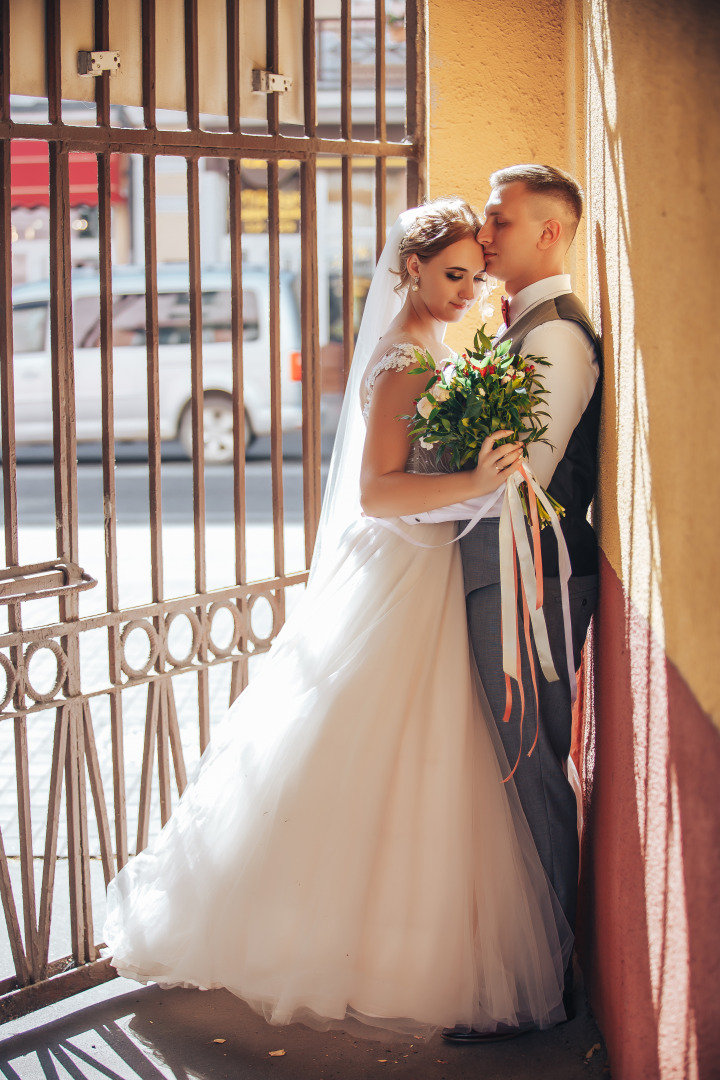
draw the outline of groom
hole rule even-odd
[[[529,447],[530,464],[539,482],[566,508],[562,526],[571,561],[570,614],[575,667],[579,667],[580,655],[597,596],[597,540],[586,516],[596,483],[602,359],[600,342],[580,300],[572,293],[570,276],[564,273],[564,260],[582,215],[582,193],[575,179],[552,167],[520,164],[494,173],[490,179],[492,190],[485,209],[486,223],[477,238],[484,248],[488,274],[504,282],[508,300],[503,303],[504,324],[495,341],[512,340],[512,352],[546,357],[552,365],[543,369],[549,415],[547,437],[552,446],[535,443]],[[572,719],[555,536],[549,527],[541,535],[544,582],[544,613],[558,682],[546,682],[535,654],[539,709],[537,717],[529,661],[521,641],[525,706],[521,759],[513,778],[540,857],[572,929],[575,923],[579,855],[575,796],[567,775]],[[498,517],[481,520],[461,542],[470,638],[480,674],[510,765],[517,760],[521,739],[519,695],[516,688],[509,723],[503,723],[506,689],[502,662]],[[566,975],[564,1003],[568,1020],[574,1016],[571,968]],[[443,1034],[452,1041],[474,1041],[474,1034],[453,1030]],[[528,758],[537,724],[538,744]]]

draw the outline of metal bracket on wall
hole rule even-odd
[[[253,91],[267,94],[272,93],[285,93],[292,89],[293,79],[290,77],[275,73],[258,69],[253,69],[252,74],[252,87]]]
[[[78,74],[83,76],[98,77],[105,71],[109,71],[112,76],[120,71],[120,60],[118,52],[108,51],[79,51],[77,57]]]

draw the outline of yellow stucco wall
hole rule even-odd
[[[582,87],[582,35],[574,0],[545,0],[531,5],[522,0],[454,0],[428,0],[429,77],[428,110],[428,193],[433,196],[457,192],[482,209],[488,194],[487,176],[496,169],[520,162],[549,163],[571,171],[584,183],[583,155],[576,152],[582,141],[582,95],[576,95],[577,80]],[[478,318],[472,313],[460,326],[449,329],[447,342],[457,348],[471,340]],[[572,251],[567,264],[581,295],[586,291],[582,241]],[[499,325],[499,289],[494,296],[496,314],[489,325]]]
[[[715,393],[701,378],[719,345],[720,323],[710,318],[718,297],[715,285],[720,215],[716,176],[720,174],[720,105],[717,74],[720,49],[717,6],[690,0],[679,19],[675,0],[545,0],[530,5],[520,0],[429,0],[428,194],[458,192],[482,208],[487,194],[487,175],[495,168],[521,161],[551,162],[574,173],[587,190],[586,216],[568,265],[578,292],[605,333],[607,356],[600,492],[595,512],[602,547],[632,600],[651,621],[653,629],[703,707],[720,723],[720,692],[714,670],[720,623],[712,598],[720,594],[720,567],[714,556],[720,522],[716,482],[705,474],[714,452]],[[477,313],[449,331],[447,341],[457,348],[472,339]],[[692,325],[704,349],[684,352],[680,337]],[[694,379],[678,383],[681,368]]]
[[[681,18],[674,0],[585,0],[588,131],[588,233],[593,315],[603,326],[606,362],[600,489],[595,509],[601,544],[633,603],[650,621],[653,631],[703,707],[720,725],[720,691],[717,676],[717,651],[720,640],[720,564],[717,558],[720,512],[718,479],[708,471],[715,465],[717,412],[713,370],[720,347],[720,322],[717,317],[720,208],[717,177],[720,173],[720,8],[697,0],[683,4]]]

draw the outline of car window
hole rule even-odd
[[[40,302],[17,305],[13,307],[13,348],[15,354],[44,351],[46,344],[46,334],[48,311],[48,304],[45,300]]]
[[[115,294],[113,309],[113,347],[132,346],[144,346],[146,342],[146,317],[145,294]],[[190,312],[188,291],[158,293],[158,336],[160,345],[190,344]],[[229,290],[207,291],[203,292],[202,311],[202,341],[207,342],[231,341],[231,295]],[[99,310],[99,296],[75,297],[73,309],[75,348],[98,348],[100,343]],[[243,334],[245,342],[259,339],[259,322],[257,292],[246,288],[243,292]]]
[[[73,297],[73,336],[75,348],[99,347],[100,341],[99,325],[100,321],[100,303],[98,295]]]
[[[221,291],[204,291],[202,307],[202,337],[204,342],[230,341],[232,325],[231,293],[225,289]],[[246,288],[243,291],[243,337],[245,341],[257,340],[259,336],[259,327],[257,294],[254,290]]]

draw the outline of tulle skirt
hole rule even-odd
[[[346,531],[333,558],[326,557],[256,677],[228,711],[168,824],[155,841],[124,868],[109,886],[105,937],[113,964],[121,975],[166,986],[226,987],[277,1025],[299,1020],[324,1028],[353,1019],[413,1035],[457,1023],[491,1031],[499,1024],[550,1024],[562,1018],[563,975],[573,939],[538,859],[512,783],[502,783],[508,768],[470,658],[458,545],[421,550],[366,518]],[[413,535],[435,545],[452,537],[454,525],[414,526]]]

